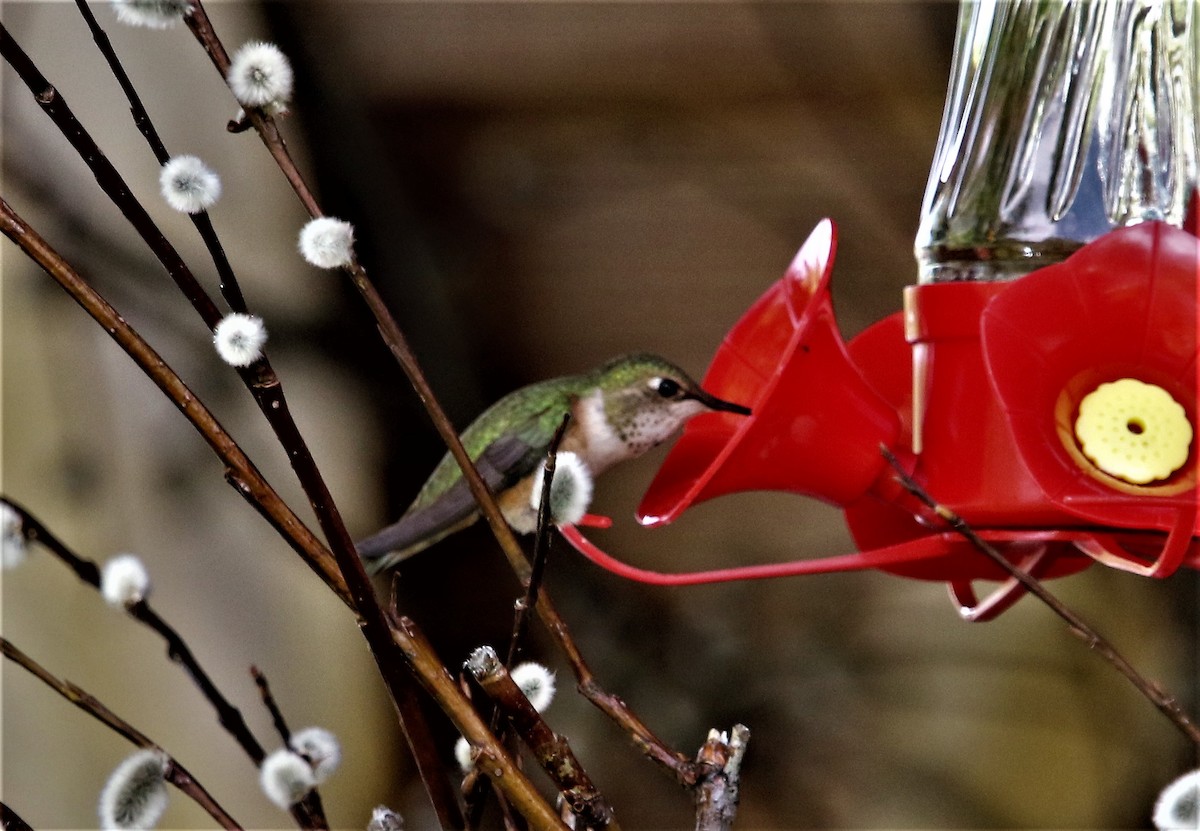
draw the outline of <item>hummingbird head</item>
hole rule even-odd
[[[705,412],[720,411],[749,416],[750,408],[717,398],[706,391],[683,370],[661,357],[647,354],[635,354],[617,358],[600,368],[596,374],[608,424],[632,455],[637,455],[664,441],[684,425],[691,417]]]

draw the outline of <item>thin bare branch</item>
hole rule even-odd
[[[550,543],[551,514],[550,500],[558,450],[571,417],[569,412],[564,416],[549,445],[544,463],[542,487],[540,496],[531,568],[524,595],[516,601],[513,627],[504,667],[510,668],[514,665],[527,625],[529,612],[535,605],[540,594]]]
[[[1099,655],[1128,680],[1193,743],[1200,745],[1200,729],[1195,722],[1181,707],[1176,698],[1140,674],[1115,646],[1048,590],[1042,582],[1011,562],[993,546],[977,534],[966,521],[949,508],[938,503],[905,471],[896,458],[886,447],[881,447],[882,454],[895,471],[898,482],[980,552],[1015,579],[1030,593],[1066,622],[1071,633],[1081,639],[1091,650]]]
[[[178,252],[166,239],[119,173],[76,117],[61,93],[49,82],[0,22],[0,53],[32,93],[36,102],[64,135],[91,171],[101,188],[114,202],[135,230],[163,265],[210,330],[221,320],[222,314],[204,290]]]
[[[98,322],[184,415],[226,466],[226,477],[239,493],[258,510],[305,561],[348,605],[351,601],[332,554],[291,510],[213,415],[170,367],[91,285],[18,215],[4,199],[0,197],[0,230],[61,285],[73,299]]]
[[[252,124],[308,213],[314,218],[322,215],[316,200],[295,163],[273,118],[259,108],[245,108],[245,118]],[[230,66],[230,59],[209,18],[200,0],[193,0],[193,11],[184,18],[187,25],[206,52],[223,80],[227,77]]]
[[[266,677],[257,666],[251,666],[250,671],[258,688],[264,705],[271,716],[273,724],[282,741],[286,745],[290,744],[290,730],[283,715],[272,694]]]
[[[90,694],[68,681],[60,680],[5,638],[0,637],[0,647],[5,657],[25,669],[63,697],[139,747],[158,750],[166,755],[169,761],[165,778],[201,806],[223,829],[241,829],[241,827],[188,771],[157,744],[126,721],[118,716]]]
[[[261,746],[250,730],[239,710],[219,691],[182,636],[172,627],[144,599],[126,608],[130,616],[152,629],[165,640],[169,658],[183,667],[204,696],[216,710],[220,724],[234,737],[256,766],[260,764],[265,754]],[[0,503],[6,504],[20,515],[22,530],[27,540],[39,542],[56,557],[64,562],[84,581],[99,591],[101,587],[101,570],[94,561],[76,554],[27,509],[4,496],[0,496]]]

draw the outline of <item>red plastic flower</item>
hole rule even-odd
[[[1189,426],[1197,423],[1197,281],[1200,277],[1200,249],[1195,235],[1160,222],[1148,222],[1111,232],[1085,246],[1063,262],[1030,273],[991,301],[982,313],[981,328],[986,364],[1000,405],[1008,417],[1018,451],[1048,501],[1066,513],[1102,526],[1144,530],[1196,532],[1196,437],[1192,437],[1184,463],[1153,482],[1141,483],[1121,477],[1120,469],[1088,457],[1077,430],[1081,403],[1105,383],[1130,378],[1163,392],[1181,407]],[[1114,425],[1113,430],[1139,434],[1147,427],[1132,411],[1126,422]],[[1151,436],[1136,436],[1139,443],[1155,439]]]

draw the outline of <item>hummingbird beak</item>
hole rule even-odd
[[[698,401],[713,411],[729,412],[747,416],[751,414],[750,408],[718,398],[701,388],[697,387],[689,393],[688,397]]]

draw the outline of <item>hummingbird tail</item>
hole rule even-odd
[[[432,533],[414,533],[413,515],[406,515],[397,522],[358,542],[356,548],[368,574],[373,576],[386,572],[408,558],[424,550],[446,536],[470,525],[478,518],[478,513],[473,513],[461,521]],[[429,530],[422,527],[421,532]]]
[[[368,574],[374,576],[385,572],[432,543],[432,539],[414,541],[406,531],[405,524],[402,520],[357,543],[356,548]]]

